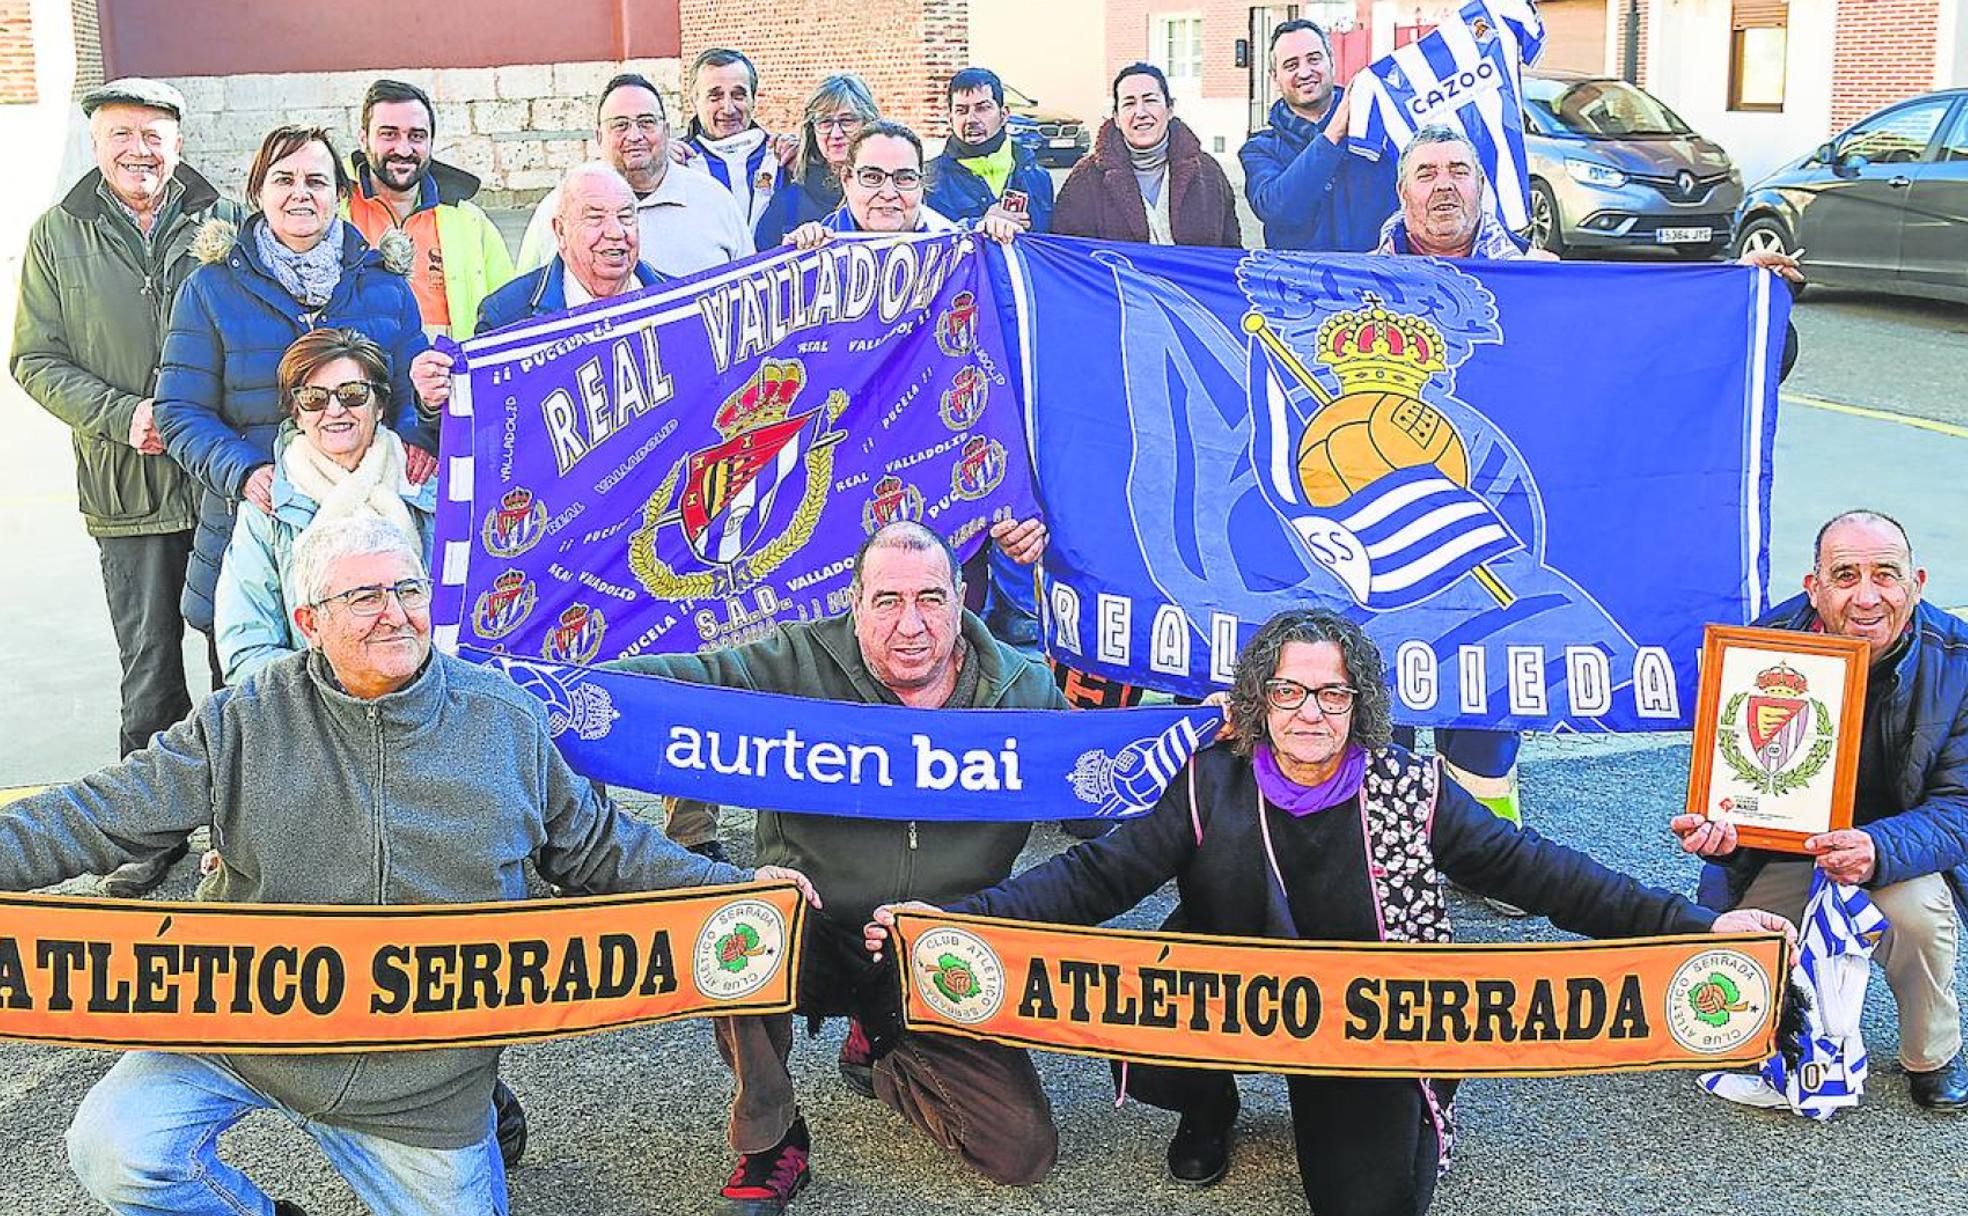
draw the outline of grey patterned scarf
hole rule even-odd
[[[305,253],[297,253],[282,243],[262,217],[255,229],[256,248],[261,261],[295,300],[310,308],[320,308],[331,298],[341,276],[344,237],[342,219],[334,218],[320,241]]]

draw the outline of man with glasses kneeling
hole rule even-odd
[[[1177,928],[1198,933],[1335,941],[1446,942],[1452,940],[1443,877],[1546,915],[1561,929],[1596,937],[1791,929],[1771,913],[1745,909],[1717,916],[1679,896],[1649,888],[1573,850],[1501,821],[1430,763],[1391,743],[1390,697],[1379,652],[1358,625],[1331,612],[1304,610],[1281,613],[1259,630],[1239,656],[1227,700],[1230,745],[1200,751],[1151,812],[982,893],[948,904],[950,911],[1042,922],[1098,924],[1122,913],[1174,878],[1181,896]],[[1447,1156],[1454,1081],[1292,1075],[1287,1080],[1298,1165],[1308,1206],[1322,1216],[1393,1215],[1425,1212]],[[1225,1176],[1239,1100],[1232,1073],[1134,1065],[1125,1076],[1127,1093],[1182,1115],[1167,1157],[1178,1182],[1208,1186]],[[880,953],[895,919],[885,906],[865,929],[867,949]]]
[[[120,763],[0,810],[0,890],[35,889],[149,853],[205,824],[226,864],[218,899],[238,903],[397,905],[523,900],[529,857],[550,883],[589,894],[761,880],[794,881],[813,899],[804,875],[770,866],[746,871],[686,852],[651,826],[619,813],[558,756],[540,703],[501,674],[431,650],[430,583],[416,545],[401,529],[371,514],[315,524],[294,545],[295,621],[308,649],[267,664],[241,685],[216,692],[190,716]],[[255,1109],[275,1109],[308,1134],[372,1212],[507,1213],[506,1179],[494,1133],[493,1089],[500,1049],[476,1047],[362,1054],[264,1055],[126,1053],[83,1100],[66,1137],[70,1164],[90,1194],[116,1213],[296,1214],[218,1156],[219,1133]]]

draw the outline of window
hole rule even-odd
[[[1928,159],[1926,153],[1936,131],[1949,109],[1949,99],[1940,98],[1902,106],[1869,118],[1854,128],[1838,144],[1840,157],[1862,157],[1870,163],[1881,164],[1911,163]]]
[[[1946,162],[1960,163],[1968,162],[1968,105],[1964,105],[1957,114],[1951,135],[1944,140],[1939,150],[1938,160]]]
[[[1780,111],[1784,108],[1787,47],[1788,0],[1732,0],[1729,109],[1737,111]]]
[[[1191,92],[1200,87],[1203,57],[1203,22],[1200,13],[1159,14],[1156,19],[1150,59],[1167,74],[1172,90],[1187,86]]]

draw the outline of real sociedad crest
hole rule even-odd
[[[924,499],[920,490],[897,475],[888,473],[879,479],[863,511],[864,530],[870,535],[889,524],[905,520],[920,522],[924,513]]]
[[[940,418],[952,431],[964,431],[974,426],[982,415],[986,401],[988,382],[982,372],[975,365],[966,365],[957,371],[949,388],[941,396]]]
[[[833,426],[847,406],[846,395],[836,389],[823,405],[796,415],[792,409],[807,380],[804,365],[797,360],[766,360],[745,385],[731,395],[713,416],[712,425],[722,439],[679,460],[644,507],[644,524],[631,536],[629,564],[648,592],[661,599],[697,599],[743,591],[796,553],[811,536],[827,500],[832,481],[834,447],[846,434]],[[687,552],[672,558],[659,543],[673,525]]]
[[[967,355],[976,349],[977,341],[978,306],[973,292],[965,290],[954,295],[949,306],[939,317],[936,333],[937,342],[943,353],[952,357]]]
[[[576,664],[590,663],[599,652],[606,628],[606,620],[601,611],[586,604],[577,603],[564,610],[557,623],[548,633],[542,645],[542,656],[551,661]]]
[[[1204,737],[1214,735],[1221,718],[1205,720],[1200,728],[1188,718],[1178,721],[1160,735],[1135,741],[1114,754],[1092,749],[1080,755],[1067,779],[1078,799],[1095,807],[1091,817],[1122,818],[1143,814],[1155,805],[1172,779],[1188,763]]]
[[[959,459],[952,472],[952,493],[959,498],[970,500],[982,499],[1002,482],[1008,465],[1006,450],[999,440],[983,436],[974,436],[964,442]]]
[[[550,738],[571,730],[582,740],[595,741],[609,734],[620,715],[606,689],[588,682],[582,673],[545,667],[522,660],[498,658],[491,663],[507,674],[520,688],[541,701],[546,707]]]
[[[514,488],[503,495],[497,507],[488,513],[481,530],[481,538],[487,554],[503,558],[516,557],[533,547],[545,533],[548,509],[526,488]]]
[[[473,629],[480,638],[493,640],[506,636],[522,624],[536,605],[537,591],[535,584],[519,570],[506,570],[493,579],[492,587],[477,598],[472,617]]]

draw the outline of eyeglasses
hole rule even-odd
[[[1267,703],[1273,708],[1283,711],[1299,710],[1310,694],[1321,713],[1338,716],[1350,711],[1359,693],[1356,688],[1344,685],[1328,685],[1312,688],[1291,680],[1273,679],[1265,683],[1263,690]]]
[[[653,135],[666,125],[666,119],[655,115],[645,114],[634,118],[620,117],[609,120],[604,126],[609,133],[618,137],[626,135],[633,126],[646,135]]]
[[[838,115],[832,117],[812,119],[811,124],[816,131],[830,130],[845,134],[858,131],[867,121],[859,115]]]
[[[297,386],[291,390],[290,396],[296,407],[303,412],[314,413],[326,409],[331,396],[347,410],[353,412],[371,404],[377,388],[372,382],[361,380],[345,381],[331,388],[313,385]]]
[[[433,584],[431,578],[404,578],[393,584],[361,586],[328,596],[317,602],[316,607],[324,607],[337,602],[342,603],[353,617],[372,618],[382,615],[389,596],[393,594],[406,613],[426,607],[431,601]]]
[[[920,170],[907,168],[887,171],[871,166],[865,166],[854,170],[854,179],[865,189],[878,190],[892,181],[897,191],[913,191],[922,187],[923,175]]]

